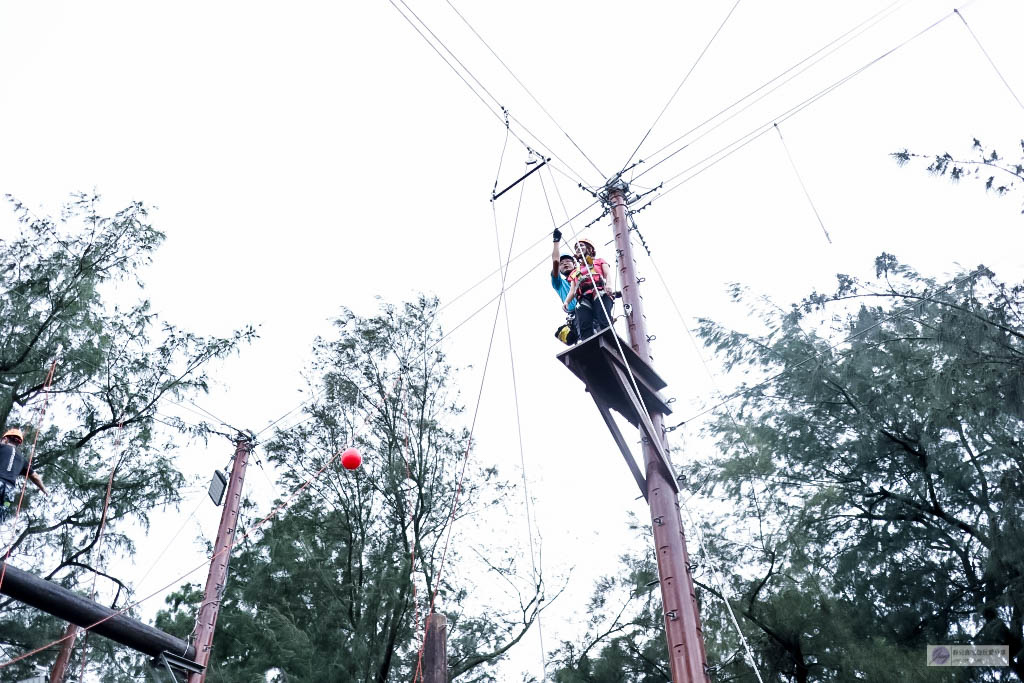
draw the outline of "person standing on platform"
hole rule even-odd
[[[575,299],[575,309],[578,335],[580,340],[584,340],[608,327],[612,318],[611,313],[614,300],[611,285],[611,270],[609,265],[604,259],[596,257],[596,249],[588,239],[579,239],[575,248],[578,265],[569,275],[570,290],[567,299]]]
[[[567,300],[571,287],[567,278],[573,270],[575,265],[574,259],[570,254],[559,254],[559,246],[562,236],[561,232],[556,228],[553,232],[553,243],[551,281],[552,287],[558,294],[563,304],[563,309],[567,314],[566,323],[557,329],[555,335],[560,341],[569,345],[574,344],[577,339],[577,330],[575,320],[576,300]]]
[[[30,470],[28,461],[18,453],[18,448],[23,442],[23,435],[20,429],[8,429],[0,440],[0,523],[5,523],[10,516],[14,514],[17,504],[17,481],[19,476],[24,476],[36,486],[44,495],[49,495],[39,475]]]

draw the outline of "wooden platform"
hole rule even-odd
[[[632,350],[627,342],[619,338],[617,344],[614,329],[607,329],[559,353],[556,357],[582,381],[595,402],[626,461],[643,494],[647,496],[646,481],[609,410],[614,410],[642,432],[645,441],[653,445],[677,493],[678,485],[660,433],[656,433],[647,411],[666,415],[672,413],[669,406],[658,392],[668,386],[648,363]]]

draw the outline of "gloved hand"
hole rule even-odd
[[[562,237],[562,234],[559,229],[556,228],[553,232],[553,241],[556,243],[560,242]]]

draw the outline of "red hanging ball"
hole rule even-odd
[[[361,456],[356,448],[348,448],[341,454],[341,463],[343,467],[349,470],[357,469],[361,464],[362,460]]]

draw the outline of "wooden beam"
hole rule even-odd
[[[185,641],[168,634],[73,592],[8,564],[0,592],[20,602],[40,610],[83,628],[88,628],[96,634],[108,638],[139,652],[155,657],[164,651],[169,651],[191,660],[195,659],[195,649]]]

